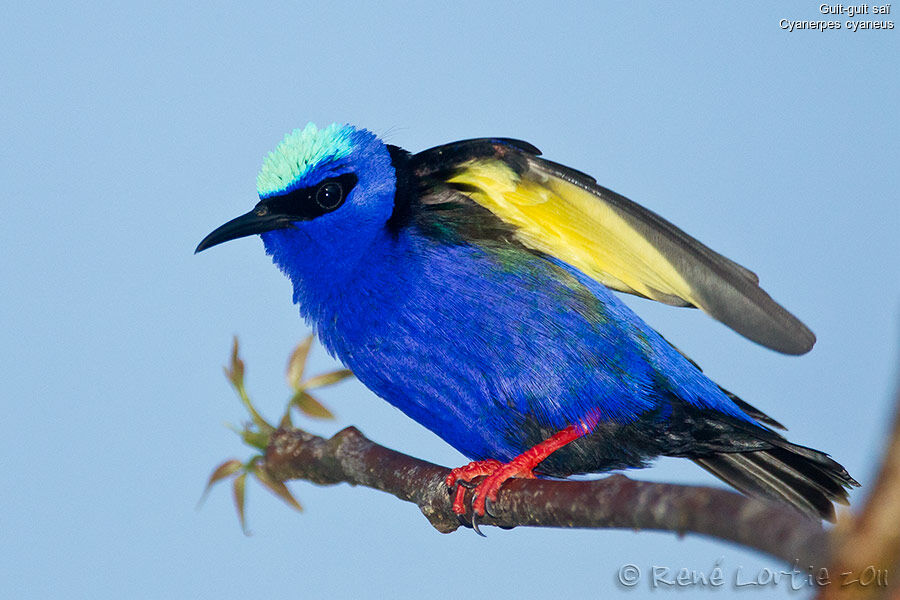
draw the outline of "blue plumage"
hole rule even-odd
[[[395,238],[384,232],[361,252],[351,272],[306,270],[317,263],[319,247],[307,244],[303,224],[298,230],[276,230],[262,234],[267,251],[294,282],[294,298],[328,350],[345,363],[365,385],[472,458],[512,459],[530,446],[510,434],[521,428],[523,415],[533,416],[542,427],[561,429],[597,411],[605,419],[627,423],[675,398],[751,421],[721,390],[606,289],[596,284],[590,289],[560,266],[520,251],[508,250],[504,253],[464,245],[444,246],[409,228]]]
[[[260,233],[267,253],[293,283],[294,300],[329,352],[346,364],[367,387],[473,459],[509,461],[559,431],[575,425],[578,439],[551,454],[536,470],[555,475],[641,465],[659,454],[687,456],[744,491],[785,498],[803,511],[828,517],[832,499],[843,497],[852,478],[826,455],[791,444],[765,425],[775,422],[719,387],[599,282],[557,258],[529,247],[516,237],[516,228],[472,201],[472,189],[450,183],[450,176],[491,154],[512,172],[525,174],[534,155],[505,140],[483,141],[450,157],[440,151],[414,156],[384,144],[369,132],[346,126],[318,130],[311,126],[293,133],[267,160],[259,179],[260,203],[255,210],[212,233],[198,249],[250,233]],[[752,464],[764,464],[803,491],[808,499],[794,500],[747,474]],[[337,208],[330,202],[337,190],[341,195]]]

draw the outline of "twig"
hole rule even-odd
[[[827,534],[818,523],[805,517],[790,507],[749,498],[729,491],[706,487],[634,481],[622,475],[614,475],[595,481],[512,480],[504,484],[497,503],[492,507],[493,515],[479,519],[479,524],[510,528],[520,526],[640,529],[704,535],[758,550],[803,569],[823,566],[827,558]],[[327,439],[293,428],[281,428],[272,435],[263,466],[278,480],[303,479],[319,484],[351,483],[380,490],[417,505],[433,526],[441,532],[453,532],[463,523],[452,511],[449,492],[444,482],[448,469],[394,451],[372,442],[352,426]]]

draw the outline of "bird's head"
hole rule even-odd
[[[251,211],[226,223],[209,234],[197,247],[196,253],[223,242],[259,233],[272,259],[295,283],[319,272],[336,275],[351,268],[383,229],[392,212],[396,178],[387,147],[371,132],[348,125],[333,124],[320,130],[311,122],[303,129],[294,130],[266,157],[257,178],[259,201]]]

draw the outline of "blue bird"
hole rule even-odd
[[[196,252],[236,238],[260,233],[266,252],[293,283],[293,299],[326,348],[375,393],[444,439],[474,462],[452,471],[446,482],[455,491],[454,512],[465,514],[463,482],[487,475],[476,489],[472,513],[479,516],[509,477],[564,476],[644,466],[658,455],[686,457],[743,493],[781,500],[814,518],[834,519],[833,501],[847,503],[847,490],[858,483],[825,453],[791,443],[774,430],[782,425],[708,379],[699,367],[629,309],[611,290],[634,294],[676,306],[697,307],[749,339],[782,353],[803,354],[816,342],[813,333],[758,286],[758,276],[700,243],[656,214],[603,187],[587,174],[541,158],[539,150],[525,142],[500,137],[459,141],[413,154],[384,142],[367,130],[336,123],[321,130],[310,124],[289,134],[265,159],[257,180],[259,202],[252,211],[217,228],[198,245]]]

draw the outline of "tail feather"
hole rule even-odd
[[[859,485],[842,466],[821,452],[784,441],[778,445],[770,448],[746,452],[716,453],[692,458],[698,465],[745,494],[784,501],[811,517],[835,521],[833,502],[848,504],[847,489]]]
[[[834,501],[847,505],[847,487],[859,486],[858,482],[850,476],[844,467],[823,453],[800,446],[792,445],[790,448],[776,447],[769,450],[767,455],[805,476],[806,480],[813,484],[825,495]]]
[[[734,403],[744,412],[760,423],[762,423],[770,427],[781,430],[786,430],[785,426],[771,417],[738,397],[734,394],[720,387],[719,389],[723,391],[729,398]]]

